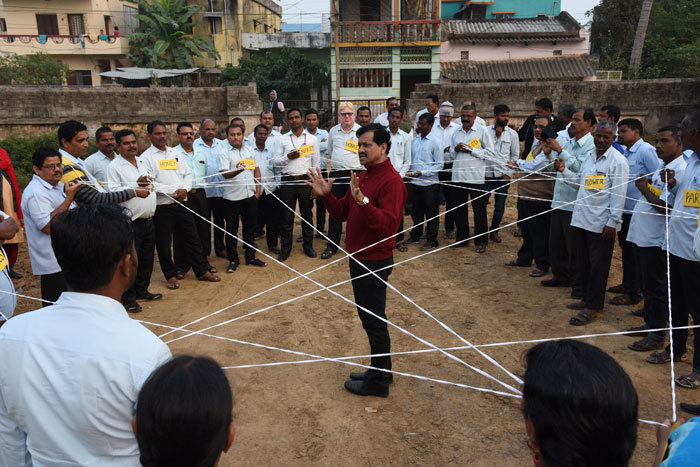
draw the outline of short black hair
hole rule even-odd
[[[403,117],[405,113],[405,109],[401,106],[398,106],[393,108],[388,112],[387,116],[390,116],[392,112],[399,112],[401,113],[401,117]]]
[[[53,157],[59,157],[61,160],[61,155],[59,151],[53,147],[45,146],[41,146],[36,149],[33,154],[32,159],[32,165],[41,168],[43,165],[46,158]]]
[[[148,134],[152,134],[156,127],[161,126],[165,128],[167,128],[167,127],[163,121],[159,120],[154,120],[150,122],[149,122],[147,126],[147,132]]]
[[[390,101],[393,100],[397,100],[398,103],[398,99],[397,98],[392,96],[392,97],[387,98],[386,101],[386,105],[388,106]]]
[[[460,111],[461,114],[461,111],[470,110],[474,111],[476,114],[476,108],[474,105],[468,104],[470,105],[463,105]]]
[[[637,119],[633,118],[627,118],[622,120],[617,123],[618,128],[624,125],[629,127],[629,128],[633,130],[637,130],[641,136],[643,133],[643,125],[641,121]]]
[[[593,127],[598,123],[595,112],[592,108],[588,107],[582,107],[584,108],[579,108],[575,113],[579,111],[583,111],[583,115],[582,117],[583,121],[586,121],[590,122],[591,127]]]
[[[528,350],[525,357],[527,367],[524,377],[522,406],[525,418],[531,422],[535,431],[535,441],[540,451],[545,465],[568,466],[586,466],[590,465],[627,466],[636,444],[638,420],[638,397],[630,378],[614,359],[598,348],[579,341],[565,339],[541,343]]]
[[[234,128],[238,128],[241,129],[241,132],[244,133],[244,125],[243,125],[239,123],[230,123],[225,129],[225,134],[228,138],[228,136],[230,129]]]
[[[174,358],[158,368],[150,375],[139,392],[136,409],[136,436],[140,452],[140,462],[145,467],[188,466],[211,467],[215,464],[228,442],[232,418],[233,396],[229,382],[220,366],[210,358],[183,355]]]
[[[371,109],[367,106],[359,106],[357,110],[357,115],[359,115],[360,111],[365,111],[365,110],[369,112],[369,113],[371,117]]]
[[[378,123],[370,123],[370,124],[363,126],[357,130],[356,135],[358,139],[364,134],[368,132],[373,132],[373,139],[374,143],[381,147],[382,144],[386,144],[386,154],[388,155],[390,151],[391,147],[390,133],[384,126]]]
[[[295,111],[300,113],[300,117],[304,115],[303,114],[300,108],[296,107],[291,107],[293,108],[288,109],[287,114],[288,119],[290,114],[290,113]]]
[[[128,129],[121,129],[123,130],[118,130],[115,134],[115,136],[116,144],[120,144],[122,139],[126,137],[127,136],[132,135],[136,138],[135,134],[132,130]]]
[[[52,248],[70,289],[79,292],[95,290],[110,283],[119,262],[124,256],[132,252],[134,247],[134,232],[130,217],[126,215],[124,207],[116,204],[86,204],[53,217],[50,230]]]
[[[567,116],[568,118],[572,118],[574,113],[576,112],[576,108],[575,106],[571,104],[563,103],[558,106],[558,114],[561,114]]]
[[[95,137],[98,142],[100,138],[103,134],[108,133],[113,133],[112,129],[110,127],[105,126],[98,128],[96,131]]]
[[[318,112],[317,110],[313,108],[308,108],[304,113],[304,118],[308,117],[309,115],[313,115],[315,114],[318,118]]]
[[[243,122],[243,126],[245,124],[244,120],[240,117],[234,117],[230,120],[230,124],[233,124],[233,122],[238,121]]]
[[[505,104],[498,104],[494,106],[494,115],[498,115],[502,113],[509,112],[510,112],[510,108]]]
[[[433,125],[435,120],[434,115],[427,111],[420,115],[420,116],[418,120],[425,120],[427,121],[429,125]]]
[[[437,95],[438,94],[431,93],[429,94],[427,94],[425,98],[427,99],[431,99],[433,102],[433,103],[437,104],[439,103],[439,99]]]
[[[193,125],[188,122],[181,122],[177,125],[176,130],[176,134],[180,135],[180,129],[184,127],[188,127],[194,131]]]
[[[535,106],[544,109],[553,110],[553,104],[551,100],[551,99],[545,97],[545,98],[538,99],[535,103]]]
[[[657,130],[657,134],[659,133],[668,131],[672,133],[672,136],[676,139],[680,139],[680,127],[676,125],[667,125]]]
[[[265,125],[261,124],[259,124],[255,126],[253,130],[253,134],[255,135],[259,129],[264,129],[265,133],[268,133],[268,129]]]
[[[616,124],[620,118],[621,114],[621,110],[618,106],[610,104],[608,105],[602,106],[601,111],[606,111],[609,117],[611,117]]]
[[[68,120],[61,124],[58,129],[58,140],[60,145],[62,140],[66,139],[65,140],[69,142],[81,131],[87,131],[87,127],[82,123],[75,120]]]

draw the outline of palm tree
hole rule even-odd
[[[212,43],[206,39],[192,36],[195,25],[192,20],[193,15],[203,8],[197,5],[186,5],[185,0],[138,0],[140,14],[136,15],[140,23],[135,33],[126,36],[130,41],[130,51],[127,57],[139,66],[158,68],[191,68],[195,66],[194,57],[202,57],[206,54],[218,59],[218,54]]]
[[[645,38],[650,16],[653,0],[643,0],[639,20],[636,31],[629,64],[632,77],[636,77],[641,61],[642,54]]]

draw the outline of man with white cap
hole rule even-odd
[[[445,200],[446,211],[450,211],[446,213],[444,218],[446,235],[448,239],[455,239],[455,228],[454,211],[449,210],[455,207],[457,198],[456,189],[451,184],[453,160],[453,155],[450,150],[452,136],[456,130],[460,128],[460,125],[452,120],[454,113],[454,107],[451,102],[445,101],[441,105],[438,111],[439,120],[433,127],[432,132],[439,144],[444,156],[444,167],[438,174],[441,187]]]

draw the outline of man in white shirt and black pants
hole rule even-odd
[[[391,147],[388,156],[394,168],[403,180],[410,168],[412,155],[411,146],[411,138],[409,134],[399,128],[400,123],[403,121],[405,114],[405,108],[396,106],[390,109],[388,113],[388,129],[390,136]],[[400,244],[404,239],[404,232],[403,213],[402,213],[395,242],[397,247],[400,251],[406,251],[406,247]]]
[[[280,198],[280,185],[281,177],[279,167],[274,166],[274,156],[267,144],[268,133],[272,129],[261,123],[253,129],[254,145],[250,146],[254,155],[256,168],[260,171],[261,194],[258,203],[258,220],[256,229],[264,230],[268,249],[272,253],[279,254],[280,250],[278,246],[281,218],[284,214]],[[262,223],[260,219],[262,210],[263,216]]]
[[[446,212],[444,218],[445,231],[448,239],[455,239],[455,211],[449,211],[457,205],[456,201],[459,189],[454,187],[451,182],[453,163],[453,156],[450,150],[453,133],[460,128],[460,125],[452,120],[454,113],[454,107],[450,101],[444,101],[439,108],[439,121],[433,126],[432,133],[436,138],[444,156],[444,162],[443,169],[439,172],[438,177],[441,184],[440,188],[444,196]]]
[[[313,246],[312,209],[311,188],[304,183],[308,169],[319,167],[319,145],[316,137],[304,131],[301,109],[293,108],[287,112],[287,120],[291,131],[282,136],[282,154],[275,159],[275,165],[281,166],[282,172],[282,184],[280,198],[285,205],[281,231],[281,250],[278,260],[282,262],[288,258],[291,252],[296,204],[298,200],[301,217],[306,222],[302,222],[303,249],[306,255],[312,258],[317,256]]]

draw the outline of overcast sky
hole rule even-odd
[[[283,21],[290,23],[320,23],[323,15],[329,15],[330,9],[330,0],[276,0],[283,6]],[[562,0],[562,10],[569,12],[575,18],[584,25],[587,21],[585,13],[599,3],[600,0]]]

